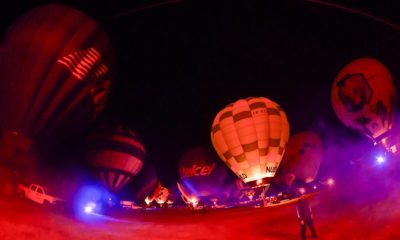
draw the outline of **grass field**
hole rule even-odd
[[[183,209],[132,210],[117,211],[110,216],[95,216],[89,221],[78,220],[74,215],[47,210],[41,206],[31,202],[19,199],[0,198],[0,239],[272,239],[299,239],[299,226],[296,219],[294,201],[285,204],[258,208],[248,207],[210,210],[206,212]],[[400,223],[400,206],[399,191],[394,191],[381,199],[360,199],[356,192],[333,190],[310,196],[315,215],[315,223],[320,239],[343,239],[347,240],[356,239],[364,240],[371,239],[400,239],[400,231],[398,227]]]

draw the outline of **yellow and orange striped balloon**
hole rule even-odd
[[[278,104],[264,97],[252,97],[245,99],[241,99],[228,105],[217,114],[212,125],[211,136],[212,143],[219,156],[232,171],[246,183],[252,186],[268,183],[270,179],[274,176],[282,158],[289,135],[289,123],[285,113]]]

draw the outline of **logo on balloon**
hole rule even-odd
[[[275,173],[277,171],[278,167],[276,166],[267,166],[266,168],[266,172],[273,173]]]
[[[387,113],[388,111],[382,102],[378,100],[374,107],[370,102],[373,95],[373,90],[369,83],[365,77],[363,73],[357,73],[355,74],[347,74],[341,79],[340,79],[336,85],[339,89],[338,94],[341,102],[348,112],[352,113],[357,112],[361,112],[360,116],[353,120],[354,123],[361,126],[365,134],[372,137],[373,133],[366,125],[371,123],[372,128],[375,129],[379,127],[376,122],[372,122],[371,118],[366,116],[362,112],[362,110],[367,103],[371,105],[370,111],[376,114],[380,119],[383,125],[387,120]]]
[[[216,164],[214,163],[211,165],[198,166],[195,164],[190,168],[191,167],[187,168],[183,167],[180,169],[182,177],[189,178],[187,177],[198,176],[205,176],[210,175],[215,167]]]
[[[242,179],[246,179],[247,177],[248,176],[244,173],[239,174],[237,175]]]
[[[361,72],[356,74],[347,74],[341,79],[340,79],[336,85],[339,89],[338,94],[339,94],[339,98],[345,108],[349,112],[355,112],[359,111],[363,108],[365,104],[369,103],[373,94],[372,88],[365,77]]]

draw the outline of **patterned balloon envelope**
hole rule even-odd
[[[20,150],[28,150],[36,145],[46,146],[67,136],[86,126],[96,115],[104,109],[112,78],[113,60],[113,55],[108,37],[96,22],[83,13],[70,7],[56,4],[51,4],[32,9],[21,17],[8,29],[1,44],[0,61],[0,110],[1,126],[3,134],[2,145],[6,145],[9,152]]]
[[[141,140],[135,132],[128,128],[118,125],[116,126],[103,126],[93,133],[89,138],[87,144],[86,158],[89,164],[104,185],[112,192],[117,192],[129,182],[133,177],[137,175],[142,168],[145,156],[145,149]]]
[[[348,127],[378,142],[392,127],[394,108],[396,96],[395,89],[392,77],[388,69],[383,64],[376,60],[371,58],[361,58],[353,61],[346,65],[339,73],[336,77],[331,89],[331,100],[333,108],[338,118]]]
[[[220,111],[216,116],[213,123],[211,133],[211,139],[214,147],[220,157],[231,170],[246,183],[252,186],[263,185],[267,184],[274,175],[278,168],[284,152],[289,136],[289,124],[286,115],[280,106],[276,103],[264,97],[251,97],[246,99],[242,99],[230,104]]]
[[[321,139],[320,139],[319,135],[311,131],[304,132],[300,132],[291,136],[287,145],[286,149],[280,168],[287,179],[290,182],[294,181],[294,179],[290,179],[292,175],[296,178],[300,179],[307,183],[313,181],[316,177],[318,173],[323,156],[324,152]]]

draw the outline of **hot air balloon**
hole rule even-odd
[[[150,206],[150,204],[154,201],[155,201],[156,198],[163,187],[160,181],[157,181],[156,187],[154,189],[145,199],[146,204],[149,206]]]
[[[345,66],[343,68],[336,77],[331,90],[331,100],[334,111],[340,120],[348,127],[368,137],[376,142],[382,141],[389,133],[393,125],[393,115],[396,96],[395,89],[392,77],[388,69],[376,59],[368,58],[360,58],[351,62]]]
[[[177,186],[181,195],[182,200],[188,205],[192,204],[193,199],[194,197],[192,193],[189,193],[189,189],[188,191],[183,184],[178,182],[177,181]]]
[[[291,136],[287,145],[286,150],[281,163],[281,168],[286,179],[289,184],[295,180],[294,178],[297,178],[307,183],[311,182],[316,178],[323,156],[323,149],[322,142],[318,134],[311,131],[307,131],[303,132],[300,132]]]
[[[220,200],[224,200],[228,197],[230,192],[225,184],[229,169],[218,159],[218,157],[212,149],[207,147],[196,147],[185,152],[180,159],[178,166],[179,170],[179,174],[182,184],[196,197],[204,201],[208,201],[214,197],[218,198]]]
[[[172,184],[168,189],[169,194],[166,202],[169,205],[167,206],[172,206],[172,203],[173,205],[178,198],[179,201],[178,197],[180,197],[180,192],[177,185],[176,184]]]
[[[154,199],[158,205],[163,206],[166,202],[169,196],[169,189],[163,186],[161,186],[161,187],[157,193],[156,192],[155,199]]]
[[[141,169],[142,168],[145,156],[145,148],[140,138],[135,132],[128,128],[118,125],[116,126],[103,126],[92,133],[87,142],[86,158],[89,164],[105,186],[112,192],[116,193],[132,179],[132,177],[136,176]]]
[[[2,133],[1,145],[4,154],[11,158],[19,151],[28,151],[36,147],[45,147],[64,137],[74,133],[87,125],[104,108],[112,79],[113,58],[109,39],[96,22],[83,13],[70,7],[54,4],[50,4],[30,10],[15,22],[8,30],[0,47],[0,118]]]
[[[153,192],[156,187],[159,180],[158,179],[156,171],[153,165],[149,162],[145,162],[143,166],[138,175],[132,178],[131,182],[124,187],[119,194],[120,196],[122,195],[127,198],[133,198],[136,203],[144,203],[146,197],[153,193]]]
[[[200,199],[193,193],[183,184],[179,182],[177,182],[177,186],[181,194],[181,198],[183,201],[189,208],[196,209],[199,203]],[[209,201],[211,201],[211,198],[215,198],[211,196]]]
[[[267,184],[274,175],[278,168],[284,152],[289,136],[289,124],[286,115],[280,106],[276,103],[264,97],[252,97],[245,99],[241,99],[228,105],[217,114],[212,125],[211,138],[214,147],[220,157],[231,170],[246,183],[252,186],[261,186]]]

